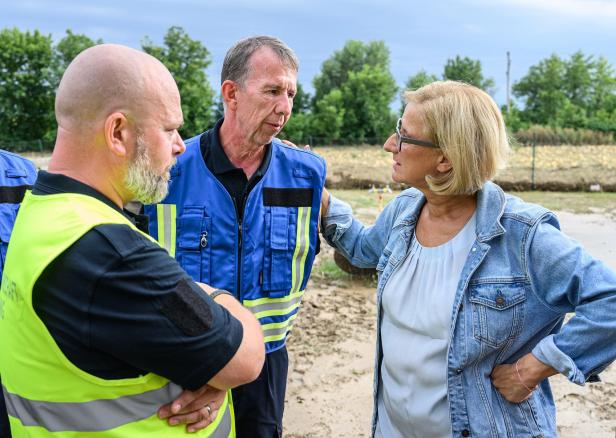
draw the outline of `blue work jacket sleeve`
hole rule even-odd
[[[570,381],[582,385],[590,377],[597,374],[616,358],[616,319],[614,315],[616,311],[616,273],[600,261],[592,257],[576,242],[566,236],[555,227],[546,222],[541,222],[534,229],[534,233],[527,242],[527,267],[534,291],[540,300],[546,304],[551,310],[561,314],[572,312],[576,313],[559,332],[545,338],[536,345],[532,352],[539,360],[552,367],[567,377]]]
[[[353,216],[352,209],[349,204],[330,195],[330,203],[327,213],[323,219],[323,235],[328,244],[338,249],[349,261],[352,265],[363,268],[371,268],[376,267],[386,245],[396,216],[396,200],[390,202],[379,216],[373,226],[366,226]]]

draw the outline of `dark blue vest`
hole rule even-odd
[[[1,277],[7,249],[14,222],[21,202],[27,189],[30,189],[36,178],[37,172],[36,168],[33,163],[15,154],[6,151],[0,150],[0,258],[0,275]]]
[[[272,143],[271,160],[263,177],[250,192],[246,201],[243,222],[239,223],[232,199],[224,187],[205,165],[200,148],[200,135],[186,141],[186,150],[172,170],[168,196],[159,204],[144,207],[150,219],[150,234],[161,243],[194,280],[231,291],[259,320],[264,331],[267,353],[281,348],[296,316],[310,274],[316,251],[320,200],[325,178],[325,163],[321,158],[310,152],[286,146],[276,140]]]

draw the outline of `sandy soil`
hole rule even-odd
[[[375,331],[375,303],[374,286],[368,281],[329,281],[314,275],[304,298],[304,303],[289,342],[290,365],[284,425],[286,437],[369,437],[372,408],[372,389]],[[582,387],[572,384],[560,375],[551,378],[557,406],[557,420],[559,435],[564,438],[592,437],[597,438],[614,438],[616,434],[616,365],[612,365],[602,375],[603,382]],[[564,212],[558,214],[564,231],[583,244],[593,255],[602,259],[612,268],[616,270],[616,221],[601,214],[579,215]],[[331,249],[325,247],[319,260],[332,257]]]

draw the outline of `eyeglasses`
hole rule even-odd
[[[431,142],[414,138],[413,137],[403,136],[400,132],[402,122],[402,118],[397,120],[396,131],[396,144],[399,153],[401,151],[402,143],[414,144],[416,145],[433,148],[438,148],[440,147]]]

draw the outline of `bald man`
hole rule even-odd
[[[256,379],[264,361],[263,337],[258,321],[227,292],[193,282],[172,257],[143,232],[148,226],[122,208],[133,198],[144,203],[158,203],[166,194],[170,168],[185,148],[177,130],[183,122],[178,89],[168,70],[152,56],[118,45],[99,45],[82,52],[67,68],[57,92],[55,110],[59,129],[48,172],[41,172],[22,205],[9,246],[0,295],[0,373],[11,426],[14,436],[56,436],[171,437],[185,435],[185,427],[204,436],[234,436],[233,411],[227,389]]]

